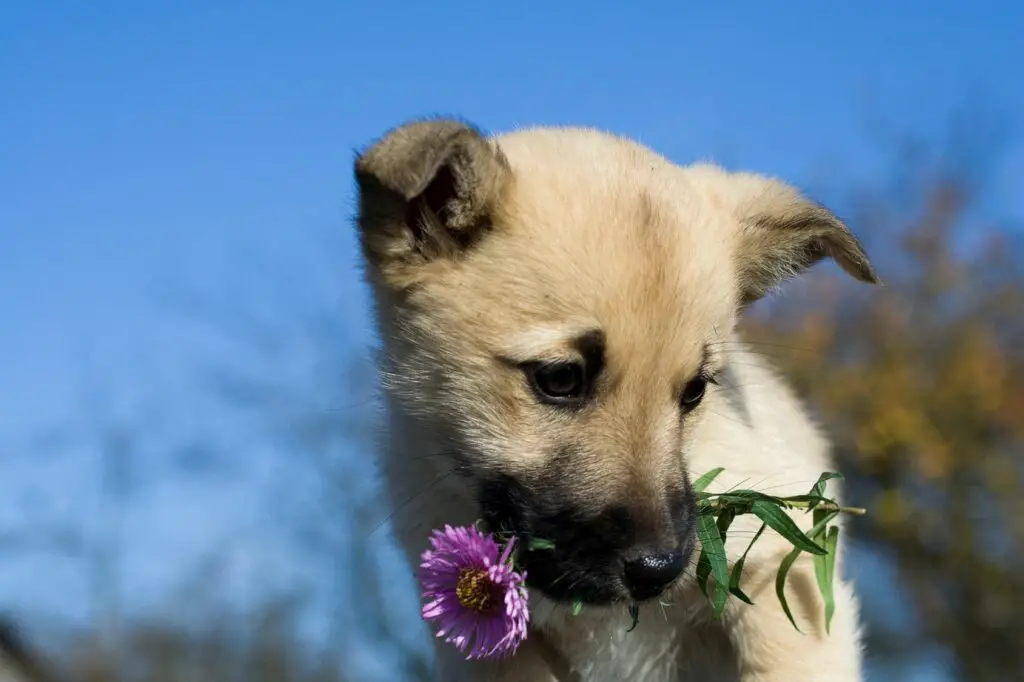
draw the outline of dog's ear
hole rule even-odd
[[[410,122],[392,130],[357,157],[355,167],[359,204],[357,221],[365,256],[391,286],[402,289],[418,280],[418,270],[432,261],[457,258],[491,228],[494,208],[511,175],[508,164],[500,150],[472,125],[454,120],[437,119]]]
[[[719,198],[727,201],[738,223],[736,235],[735,258],[740,290],[740,304],[744,308],[825,258],[831,258],[850,276],[865,283],[878,284],[879,279],[862,245],[844,222],[827,208],[807,198],[792,186],[776,179],[749,173],[728,173],[720,186]]]

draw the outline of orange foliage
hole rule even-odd
[[[869,516],[852,524],[853,531],[890,549],[931,640],[950,646],[965,679],[1015,679],[1024,667],[1024,626],[1019,618],[995,618],[997,604],[1019,613],[1024,606],[1024,280],[1020,252],[1014,252],[998,230],[975,252],[958,248],[957,240],[977,227],[967,219],[969,192],[954,183],[935,183],[921,203],[920,215],[898,231],[867,219],[853,228],[880,241],[887,261],[879,266],[887,286],[869,291],[839,276],[812,273],[806,296],[788,296],[746,320],[750,340],[773,358],[820,415],[833,438],[853,503],[870,507]],[[998,542],[987,535],[989,524]],[[901,237],[896,251],[890,243]]]

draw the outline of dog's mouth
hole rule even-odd
[[[589,562],[583,563],[570,554],[553,549],[528,551],[523,558],[523,565],[526,572],[526,585],[538,590],[552,601],[565,604],[605,605],[632,599],[626,587],[613,568],[615,561],[599,563]]]
[[[519,544],[517,563],[525,572],[527,586],[538,590],[551,600],[560,603],[608,604],[629,599],[630,595],[621,577],[621,564],[614,551],[604,547],[583,529],[576,534],[566,530],[557,532],[552,528],[516,528],[505,519],[497,519],[485,514],[484,519],[489,528],[501,528],[515,535]]]
[[[526,571],[526,584],[556,603],[570,604],[605,605],[621,602],[641,602],[656,599],[678,581],[692,556],[695,536],[695,514],[684,513],[672,534],[672,552],[645,554],[637,549],[639,537],[635,523],[626,507],[614,506],[589,514],[564,502],[564,497],[533,494],[513,479],[504,476],[481,485],[479,499],[483,520],[489,529],[514,534],[519,542],[518,563]],[[637,570],[638,564],[647,570]]]

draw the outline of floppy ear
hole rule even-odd
[[[729,174],[730,192],[734,213],[739,223],[735,256],[741,294],[741,305],[748,306],[782,284],[824,259],[831,258],[850,276],[865,283],[878,284],[879,280],[870,261],[861,244],[843,221],[827,208],[808,199],[790,185],[774,179],[747,173]]]
[[[378,269],[390,285],[401,289],[416,282],[418,268],[433,260],[457,258],[490,229],[493,209],[511,173],[503,155],[478,129],[461,121],[438,119],[410,122],[392,130],[356,158],[355,169],[359,198],[357,222],[365,255],[370,264]]]

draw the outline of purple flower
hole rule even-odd
[[[526,637],[529,617],[527,592],[524,585],[525,575],[514,572],[510,559],[515,537],[506,544],[503,551],[490,534],[483,535],[474,527],[453,527],[446,525],[444,530],[434,530],[430,539],[433,549],[423,552],[419,576],[423,596],[422,617],[428,621],[434,621],[438,628],[437,635],[463,652],[468,650],[467,659],[502,657],[512,654]]]

